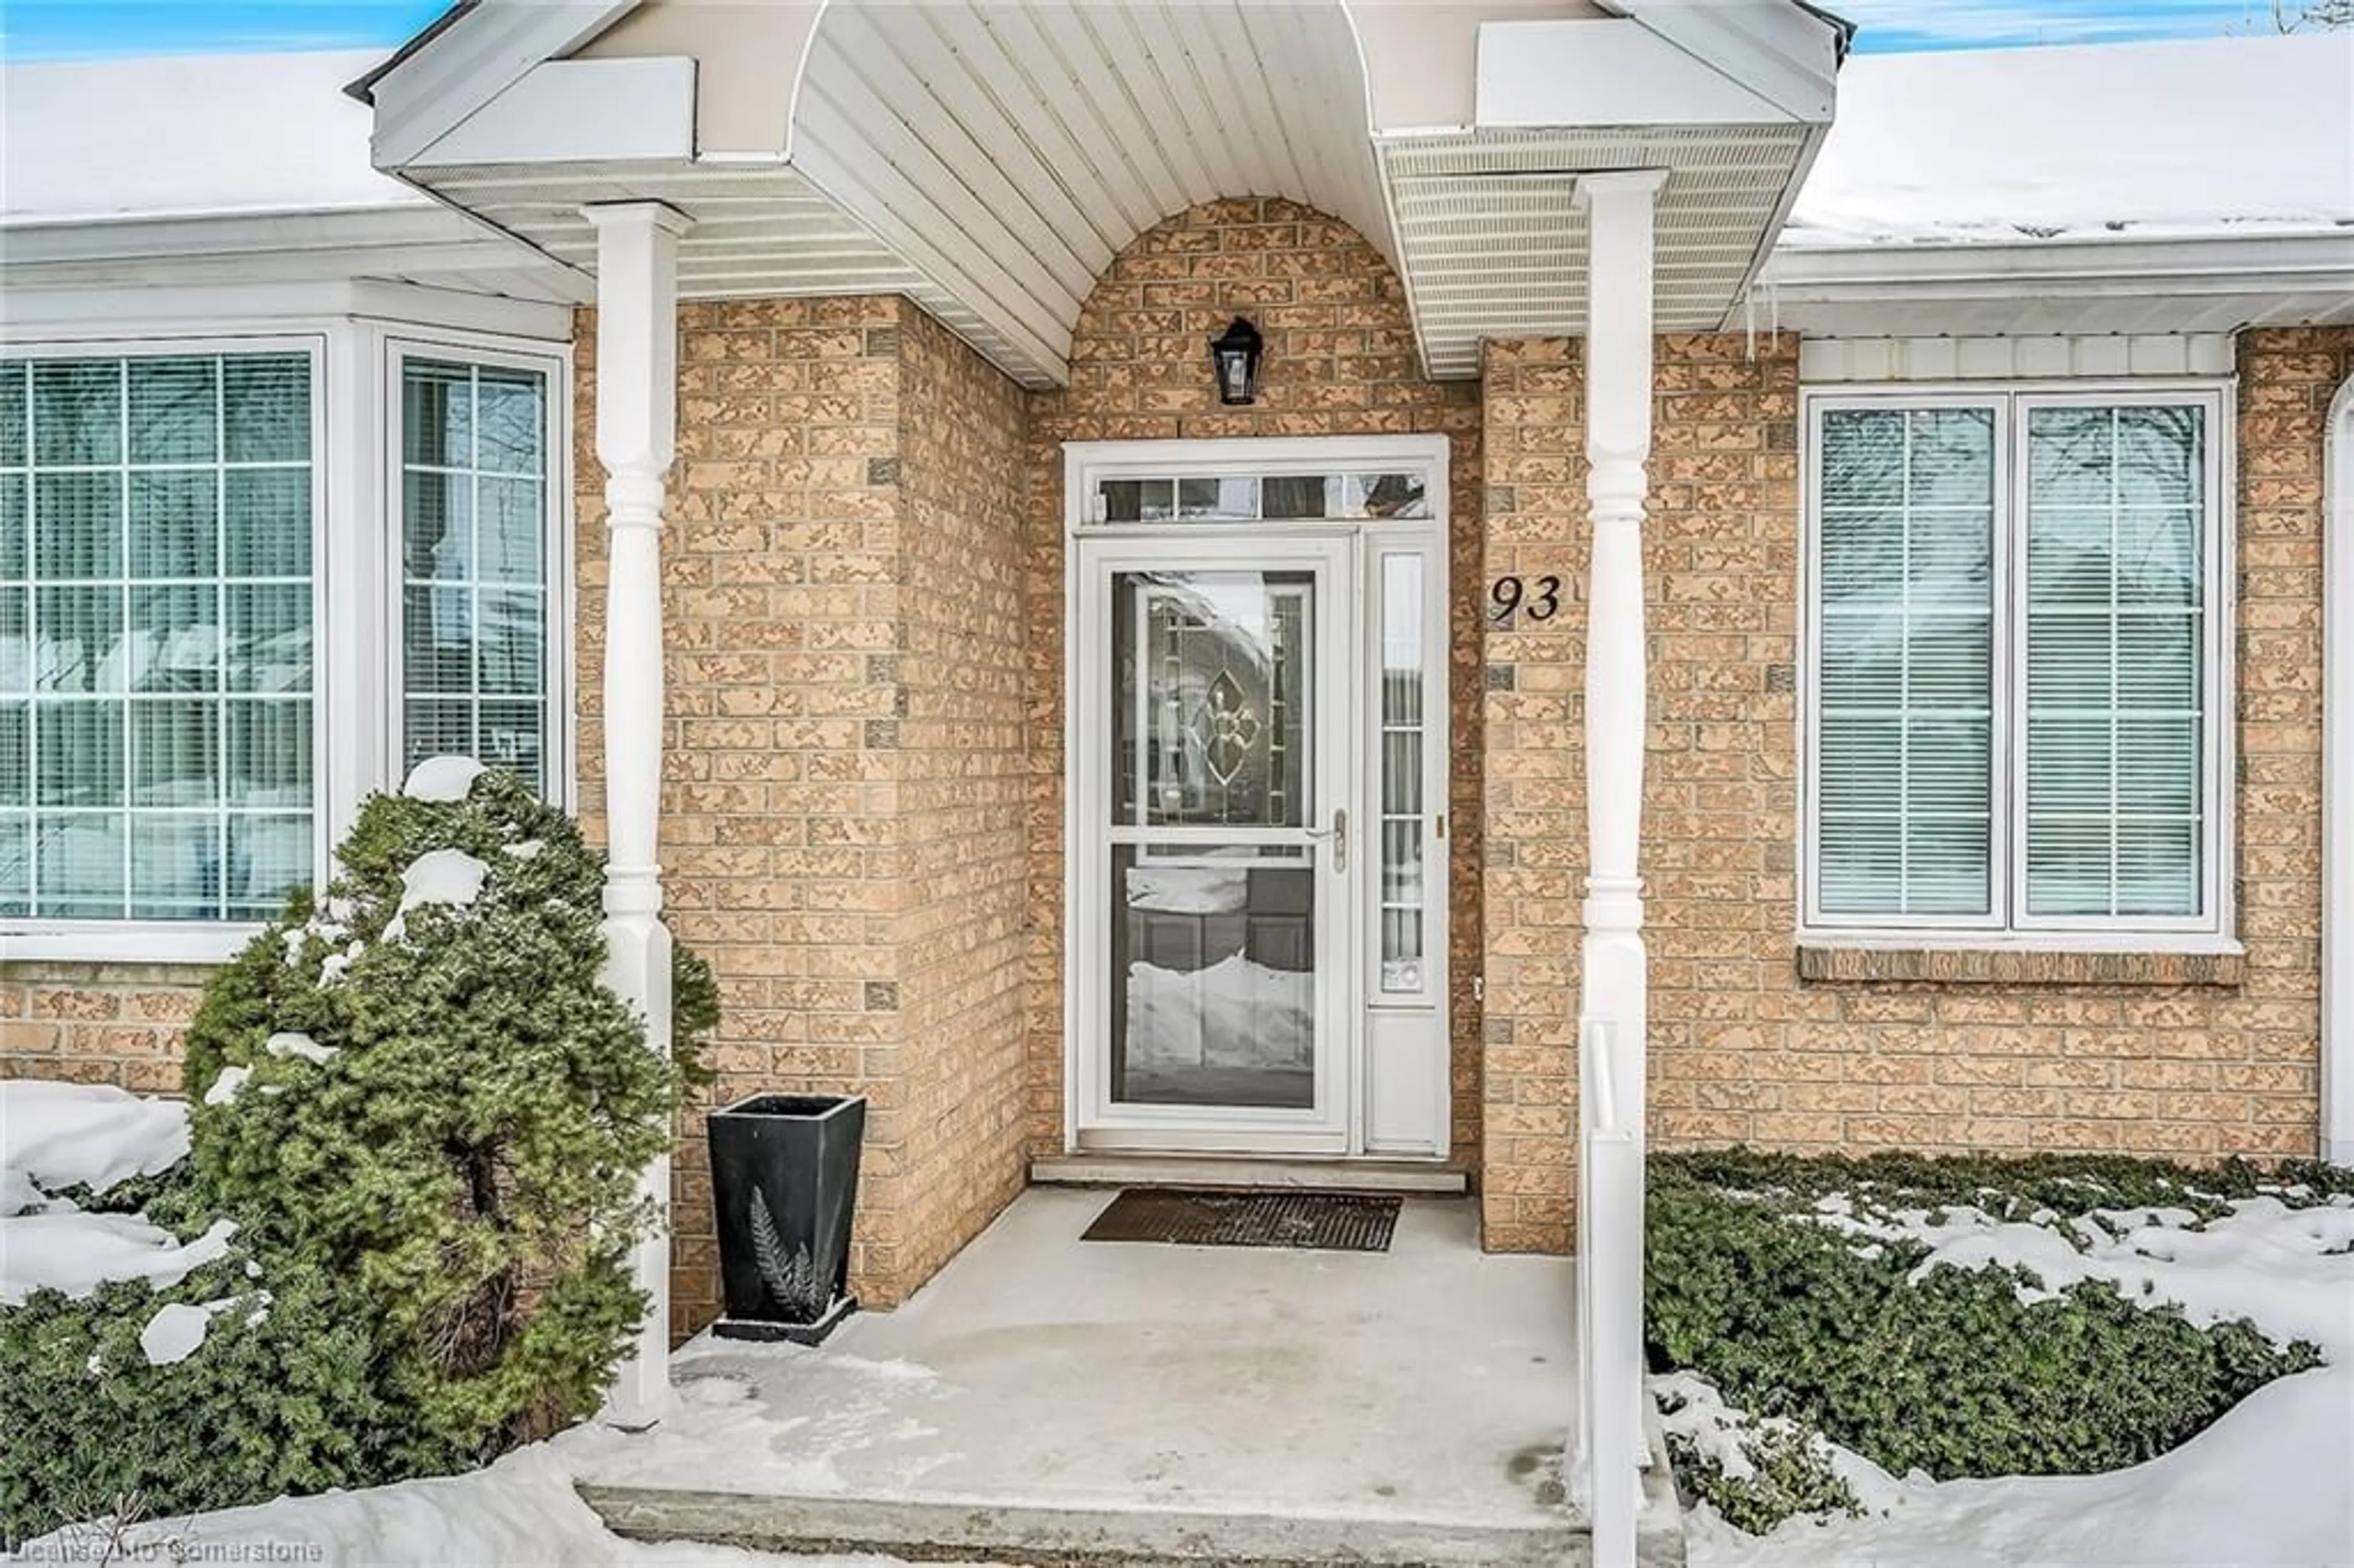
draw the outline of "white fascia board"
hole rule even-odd
[[[2031,298],[2058,291],[2080,293],[2117,292],[2244,293],[2272,288],[2304,293],[2354,287],[2354,234],[2332,233],[2007,245],[1967,244],[1821,249],[1781,249],[1771,257],[1760,278],[1784,299],[1837,300],[1901,294],[1910,297]]]
[[[1631,19],[1585,19],[1482,22],[1478,29],[1475,120],[1479,129],[1577,127],[1658,124],[1696,125],[1781,122],[1791,118],[1777,104],[1647,26]]]
[[[548,61],[535,67],[410,161],[417,166],[475,165],[578,162],[686,161],[695,155],[695,61],[687,56]]]
[[[387,171],[402,168],[537,66],[573,52],[635,8],[639,0],[481,0],[375,80],[369,91],[376,113],[371,144],[375,166]]]
[[[290,284],[260,281],[162,286],[150,284],[0,291],[0,341],[133,341],[191,335],[219,336],[280,331],[328,319],[365,319],[405,327],[476,332],[565,344],[572,337],[572,306],[374,280],[347,279]]]
[[[481,226],[446,208],[403,206],[387,207],[159,217],[136,217],[83,221],[0,226],[0,274],[14,280],[22,270],[39,264],[334,251],[362,248],[434,246],[491,238]],[[512,242],[504,243],[509,262],[527,253]]]
[[[1834,115],[1841,34],[1829,21],[1788,0],[1600,0],[1606,8],[1638,23],[1775,105],[1781,118],[1828,125]]]
[[[10,318],[20,316],[37,294],[110,289],[167,289],[185,286],[343,284],[358,278],[496,277],[502,290],[547,302],[582,302],[592,292],[586,276],[448,208],[403,207],[366,211],[257,215],[194,219],[150,219],[0,228],[0,292]]]

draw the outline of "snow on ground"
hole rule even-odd
[[[1911,1237],[1933,1249],[1927,1266],[2026,1266],[2055,1288],[2079,1279],[2106,1279],[2144,1306],[2175,1305],[2201,1324],[2246,1318],[2274,1340],[2310,1339],[2330,1364],[2265,1385],[2184,1446],[2135,1467],[2102,1475],[1934,1482],[1923,1475],[1899,1479],[1834,1446],[1834,1463],[1871,1514],[1826,1523],[1793,1519],[1762,1540],[1734,1530],[1703,1505],[1689,1518],[1691,1568],[1811,1568],[1819,1564],[2188,1565],[2300,1568],[2354,1563],[2354,1198],[2295,1210],[2270,1196],[2238,1202],[2201,1227],[2184,1211],[2105,1211],[2073,1221],[1999,1222],[1970,1208],[1875,1213],[1837,1197],[1820,1202],[1811,1219],[1854,1234],[1862,1245]],[[1678,1417],[1701,1442],[1717,1442],[1731,1416],[1704,1381],[1680,1375],[1653,1384],[1690,1402]]]
[[[451,1565],[498,1564],[504,1568],[905,1568],[896,1559],[870,1556],[790,1557],[689,1543],[643,1544],[611,1535],[573,1489],[571,1470],[556,1445],[541,1444],[511,1454],[482,1470],[463,1475],[299,1499],[281,1498],[260,1505],[137,1525],[128,1537],[139,1561],[304,1563],[324,1568],[447,1568]],[[82,1561],[68,1554],[91,1533],[64,1531],[27,1546],[17,1562]]]

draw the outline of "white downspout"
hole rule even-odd
[[[2325,435],[2327,457],[2323,520],[2325,589],[2323,818],[2322,992],[2319,1153],[2326,1161],[2354,1168],[2354,376],[2350,376],[2331,403]]]
[[[604,762],[609,862],[605,889],[606,984],[645,1017],[648,1047],[668,1056],[672,1046],[671,937],[663,921],[658,846],[664,706],[661,548],[665,474],[674,456],[677,377],[676,249],[688,219],[658,201],[590,206],[583,211],[598,234],[595,449],[605,470],[610,552],[603,670]],[[662,1217],[657,1230],[632,1250],[631,1273],[650,1306],[609,1395],[603,1419],[618,1426],[641,1429],[661,1421],[668,1406],[670,1160],[666,1150],[641,1176],[641,1193]]]
[[[1647,662],[1642,531],[1652,434],[1655,198],[1668,175],[1653,169],[1582,176],[1575,199],[1587,215],[1589,240],[1585,398],[1591,540],[1586,599],[1585,759],[1589,849],[1578,1034],[1581,1054],[1581,1451],[1575,1469],[1590,1519],[1595,1568],[1632,1568],[1644,1458],[1642,1320],[1647,970],[1638,857],[1647,724]]]

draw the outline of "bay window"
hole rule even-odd
[[[0,917],[250,921],[274,914],[289,887],[312,877],[314,801],[313,591],[317,494],[312,354],[301,351],[0,361]]]
[[[60,958],[220,958],[324,868],[330,842],[367,789],[394,786],[422,756],[462,751],[559,795],[563,786],[560,630],[563,355],[465,337],[406,344],[370,323],[336,321],[306,334],[0,350],[0,955]]]
[[[2210,387],[2094,393],[2041,390],[1809,397],[1808,418],[1803,923],[1810,933],[2026,943],[2170,946],[2224,940],[2229,726],[2221,393]]]

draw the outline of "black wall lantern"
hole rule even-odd
[[[1261,334],[1250,322],[1237,315],[1220,336],[1209,342],[1221,404],[1231,406],[1248,406],[1256,401],[1263,342]]]

